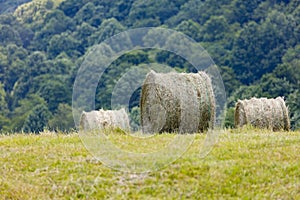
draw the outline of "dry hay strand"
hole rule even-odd
[[[290,130],[290,121],[287,107],[283,98],[278,96],[276,99],[258,98],[252,98],[249,100],[238,100],[235,109],[235,127],[241,127],[247,124],[250,124],[255,127],[260,128],[265,128],[270,129],[274,131],[285,130],[287,131]]]
[[[215,120],[215,100],[211,82],[211,80],[205,72],[191,73],[178,73],[174,72],[166,73],[157,73],[151,70],[147,75],[142,87],[141,100],[140,98],[141,118],[141,123],[143,132],[148,133],[176,132],[185,133],[203,132],[209,128],[213,128]]]
[[[129,130],[130,129],[129,120],[127,113],[123,107],[122,109],[118,110],[104,110],[102,109],[98,111],[84,112],[82,113],[80,121],[80,128],[83,130],[105,129],[110,128],[120,128],[125,130]]]

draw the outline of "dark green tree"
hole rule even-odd
[[[53,10],[55,11],[51,12],[45,17],[44,24],[41,28],[41,30],[35,30],[37,31],[34,37],[32,44],[35,50],[46,51],[49,42],[54,35],[64,33],[62,32],[69,31],[73,31],[75,28],[75,24],[72,19],[68,18],[70,17],[65,16],[63,12],[59,10]]]
[[[47,129],[47,125],[50,118],[50,114],[51,114],[47,108],[47,106],[43,104],[39,105],[36,105],[30,113],[26,119],[22,128],[25,133],[33,133],[37,134],[43,131],[46,127]]]
[[[7,116],[9,112],[8,107],[6,100],[6,94],[2,83],[0,81],[0,131],[6,131],[7,129],[8,124],[9,126],[10,121],[8,117]]]
[[[49,121],[49,128],[52,130],[58,131],[69,132],[73,129],[75,128],[74,119],[73,120],[72,110],[71,106],[67,104],[59,104],[57,109],[53,116]]]
[[[18,107],[17,107],[12,111],[11,116],[11,123],[8,129],[14,131],[21,131],[23,127],[25,121],[28,117],[32,110],[38,105],[47,105],[47,104],[44,99],[39,96],[40,95],[33,94],[31,95],[28,96],[28,97],[21,100],[20,101]]]
[[[67,0],[69,1],[64,1],[59,5],[58,9],[62,10],[66,16],[73,17],[74,17],[79,10],[83,7],[84,3],[84,1],[82,0]]]
[[[213,16],[203,25],[201,33],[202,33],[202,37],[204,42],[215,42],[225,37],[226,32],[230,31],[230,28],[228,23],[225,17],[221,16]]]
[[[238,22],[241,24],[243,24],[253,20],[254,16],[254,12],[255,10],[260,4],[264,0],[233,0],[231,6],[232,4],[232,13],[231,20]]]
[[[285,49],[289,48],[294,42],[294,31],[295,27],[292,19],[289,18],[281,12],[276,11],[272,11],[264,21],[259,24],[252,21],[247,24],[244,29],[242,29],[234,44],[232,60],[233,68],[240,81],[245,84],[250,84],[259,79],[265,74],[273,71],[277,65],[281,63],[281,59],[285,52]]]
[[[51,111],[53,114],[58,107],[60,103],[71,103],[71,97],[72,97],[71,93],[71,89],[67,87],[69,85],[67,85],[63,82],[60,80],[50,79],[41,84],[38,91],[39,95],[45,99],[48,105],[49,111]]]
[[[81,23],[83,24],[77,26],[76,29],[76,30],[73,35],[76,40],[80,43],[80,51],[85,51],[86,48],[89,47],[89,40],[88,40],[91,35],[95,33],[97,29],[94,27],[85,22]]]
[[[12,26],[6,25],[1,25],[0,23],[0,45],[16,44],[16,45],[20,46],[22,45],[22,41],[18,32],[11,27]]]
[[[222,77],[226,92],[226,95],[229,96],[235,91],[238,89],[241,84],[238,80],[232,69],[230,67],[222,66],[220,68],[220,72]]]
[[[105,20],[104,20],[99,28],[89,39],[89,45],[91,46],[97,44],[99,44],[110,37],[111,37],[125,30],[125,27],[119,22],[114,18],[109,19]]]
[[[130,125],[134,131],[137,131],[139,129],[140,123],[140,108],[137,106],[136,106],[132,108],[129,115],[130,119]]]
[[[93,18],[96,14],[96,10],[95,5],[91,2],[89,2],[85,4],[76,14],[74,18],[75,19],[77,24],[80,24],[84,22],[87,22]]]
[[[152,26],[157,26],[163,23],[169,18],[174,15],[178,12],[178,8],[176,6],[173,2],[173,1],[168,0],[154,1],[148,1],[138,0],[133,2],[133,4],[129,14],[128,23],[133,26],[136,27],[140,27],[145,25],[150,26],[149,21],[151,19],[157,19],[159,23],[160,24],[152,24]],[[148,23],[145,24],[144,21]]]
[[[287,99],[287,104],[289,107],[290,117],[291,121],[291,125],[292,129],[296,130],[300,130],[300,107],[299,103],[300,95],[300,90],[298,89],[293,92],[294,93],[289,94],[288,98]]]
[[[73,38],[73,37],[69,35],[71,34],[65,33],[62,34],[53,36],[49,42],[49,45],[47,49],[48,55],[51,57],[49,58],[54,58],[60,54],[60,53],[64,52],[70,57],[78,57],[83,53],[84,49],[81,49],[78,41]]]
[[[227,109],[226,114],[225,120],[224,122],[224,126],[227,128],[234,128],[234,114],[235,108],[233,107],[231,107]]]
[[[176,27],[177,32],[178,31],[183,32],[183,33],[197,41],[200,41],[201,36],[200,31],[201,31],[201,27],[198,23],[193,21],[194,20],[186,20],[182,22]]]

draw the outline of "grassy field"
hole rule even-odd
[[[205,159],[199,159],[199,146],[203,141],[204,135],[197,135],[195,141],[186,153],[174,163],[159,171],[146,174],[134,174],[118,172],[104,166],[98,161],[86,150],[77,134],[64,135],[60,134],[56,135],[20,135],[0,136],[0,199],[130,199],[221,199],[300,199],[300,132],[284,132],[272,133],[265,130],[254,130],[249,128],[240,130],[227,130],[223,132],[214,148]],[[120,134],[114,134],[110,137],[120,141],[126,137],[128,142],[128,136]],[[165,142],[169,135],[160,135],[155,138]]]

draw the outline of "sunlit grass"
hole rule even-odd
[[[146,174],[134,174],[118,172],[104,166],[87,151],[77,133],[66,135],[61,134],[25,135],[19,134],[7,136],[0,136],[0,199],[72,199],[76,198],[91,199],[101,199],[105,198],[118,199],[176,199],[180,198],[201,199],[214,198],[279,199],[300,199],[300,132],[279,132],[275,133],[264,130],[247,129],[229,130],[222,131],[217,143],[207,157],[203,159],[199,158],[199,153],[204,137],[200,134],[196,136],[195,141],[187,152],[178,160],[165,168],[158,171]],[[121,146],[123,139],[127,141],[123,149],[138,148],[145,151],[154,150],[150,146],[162,146],[174,136],[166,134],[154,136],[147,145],[141,138],[131,137],[127,134],[113,133],[108,138]]]

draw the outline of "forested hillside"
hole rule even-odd
[[[0,69],[0,129],[5,132],[14,131],[37,132],[45,128],[60,130],[68,130],[74,127],[71,109],[72,89],[75,77],[88,49],[115,34],[131,28],[142,27],[153,27],[162,26],[183,32],[201,44],[209,53],[220,69],[224,82],[228,98],[227,127],[232,125],[233,107],[237,99],[252,97],[271,97],[284,96],[290,109],[290,115],[293,129],[300,127],[300,0],[163,0],[159,1],[129,0],[54,0],[36,1],[18,6],[14,13],[0,11]],[[183,60],[168,52],[138,51],[123,56],[112,64],[123,70],[130,66],[145,63],[161,63],[187,71],[189,67]],[[110,70],[104,83],[99,85],[96,96],[96,108],[109,108],[111,89],[115,83],[113,79],[119,76],[118,72]],[[130,106],[130,110],[139,104],[135,98]],[[0,1],[2,6],[14,1]]]
[[[0,14],[2,14],[13,13],[17,7],[23,4],[32,1],[30,0],[8,0],[10,1],[6,0],[0,0]]]

